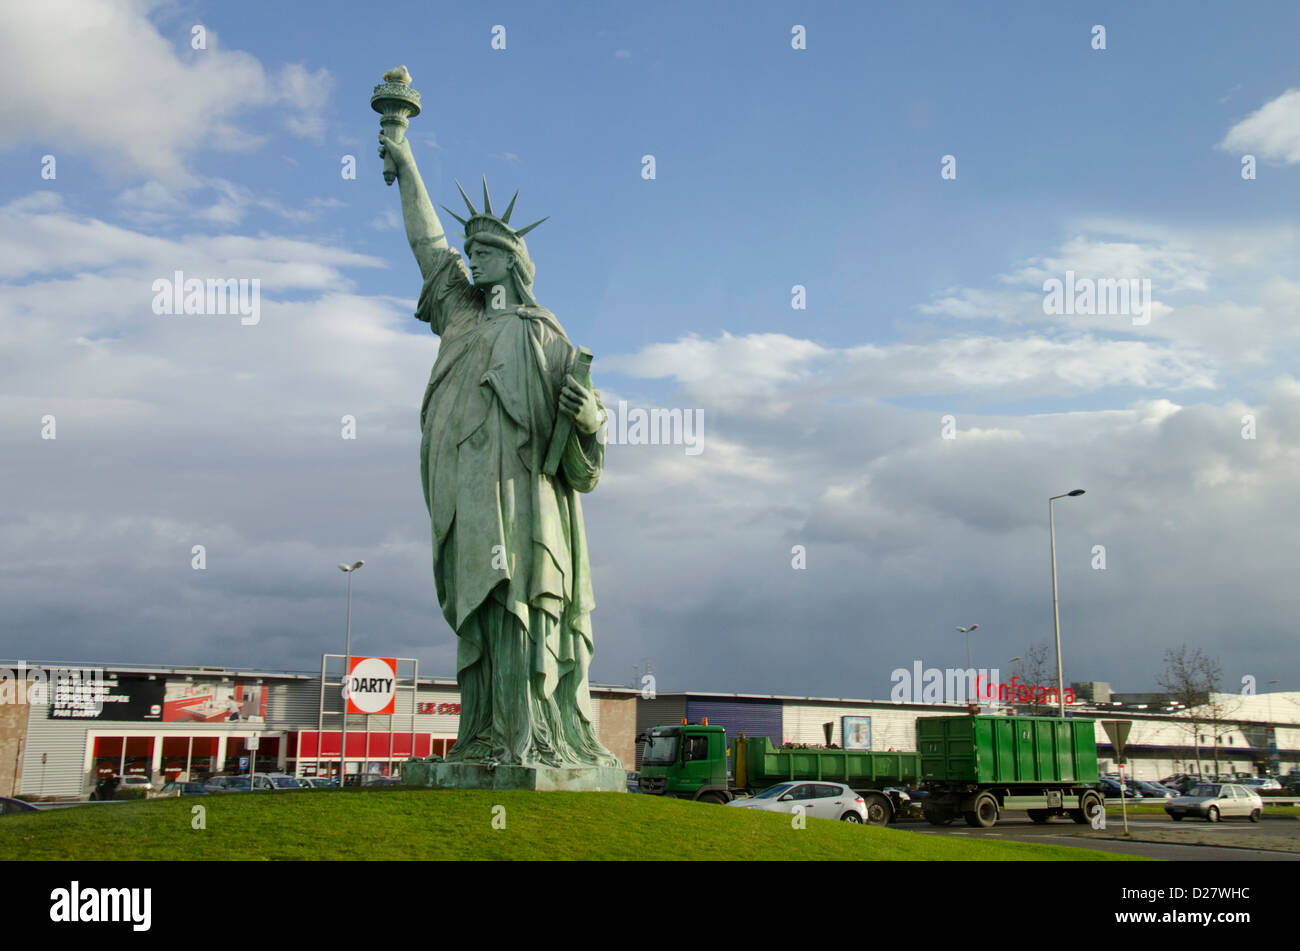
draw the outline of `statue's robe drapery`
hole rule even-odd
[[[579,493],[593,490],[604,468],[604,441],[572,431],[554,479],[541,469],[556,420],[559,394],[576,352],[554,315],[542,307],[522,305],[502,312],[488,312],[457,251],[440,251],[422,289],[416,313],[442,339],[421,410],[421,471],[432,528],[434,574],[441,610],[458,636],[457,677],[461,692],[460,729],[449,760],[532,766],[619,766],[618,761],[595,736],[587,676],[593,645],[590,611],[595,607]]]

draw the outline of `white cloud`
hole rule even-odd
[[[1263,159],[1292,164],[1300,162],[1300,89],[1290,89],[1268,102],[1253,113],[1233,126],[1218,144],[1218,148],[1237,153],[1252,153]]]
[[[186,164],[188,156],[201,147],[243,151],[258,146],[265,138],[237,126],[237,117],[250,108],[277,105],[288,111],[284,119],[289,133],[319,139],[323,126],[320,111],[329,93],[330,77],[325,69],[309,72],[301,64],[290,64],[273,77],[248,53],[220,48],[216,32],[208,30],[207,50],[193,50],[161,35],[147,17],[156,2],[103,3],[98,0],[44,0],[40,3],[0,3],[0,84],[6,92],[0,100],[0,149],[38,142],[57,158],[64,150],[88,156],[111,170],[144,175],[170,185],[192,184],[194,179]]]
[[[216,260],[233,276],[261,277],[273,295],[272,287],[321,290],[350,287],[339,269],[347,267],[387,267],[382,260],[342,249],[274,236],[262,237],[193,235],[174,240],[142,233],[67,211],[59,193],[39,192],[0,206],[0,278],[33,278],[41,275],[74,273],[91,268],[113,274],[165,275],[176,269],[199,271]]]
[[[872,399],[963,393],[1021,398],[1097,391],[1112,387],[1136,387],[1178,390],[1215,387],[1216,366],[1212,360],[1176,345],[1137,340],[1114,340],[1083,333],[1057,339],[1034,334],[1013,337],[953,336],[917,344],[865,345],[837,351],[781,334],[723,335],[712,341],[692,335],[672,343],[654,344],[632,355],[612,355],[601,360],[604,368],[639,378],[670,378],[680,385],[685,399],[700,399],[723,409],[761,405],[765,412],[788,408],[786,394],[799,389],[829,397]]]
[[[583,502],[596,581],[596,680],[611,678],[648,655],[662,683],[693,689],[883,695],[888,681],[874,672],[953,650],[952,624],[978,619],[989,636],[975,650],[1016,654],[1051,630],[1046,588],[1046,496],[1082,486],[1089,494],[1056,512],[1067,676],[1145,688],[1165,646],[1184,640],[1212,647],[1245,630],[1255,643],[1232,642],[1228,668],[1290,658],[1293,530],[1284,518],[1300,457],[1300,383],[1285,375],[1258,397],[1214,405],[1177,390],[1216,381],[1223,367],[1183,341],[1021,333],[949,335],[923,342],[837,347],[780,333],[689,337],[600,361],[603,371],[671,381],[677,391],[659,403],[705,410],[704,453],[688,457],[681,446],[610,445],[603,484]],[[338,560],[366,557],[353,603],[355,646],[413,656],[440,675],[454,669],[454,640],[437,613],[417,459],[419,401],[436,349],[436,337],[409,333],[413,301],[355,294],[349,271],[387,263],[332,246],[268,235],[158,237],[78,214],[51,192],[0,205],[0,457],[13,498],[0,539],[0,599],[8,610],[0,653],[21,654],[37,635],[47,658],[311,666],[339,627]],[[149,281],[178,267],[192,274],[264,277],[262,323],[153,316]],[[993,400],[1090,392],[1104,400],[1115,386],[1145,389],[1098,411],[1017,415],[957,411],[957,439],[940,438],[940,409],[891,405],[890,397],[962,394]],[[1296,301],[1296,282],[1280,275],[1261,292],[1260,307]],[[190,570],[191,545],[208,546],[208,571]],[[42,415],[57,415],[58,440],[39,439]],[[1092,545],[1107,545],[1109,570],[1090,569]],[[358,440],[340,439],[342,415],[358,417]],[[1258,439],[1241,439],[1241,416],[1258,417]],[[808,570],[791,570],[791,547],[806,546]],[[415,292],[420,278],[412,265],[393,279]],[[140,203],[167,203],[165,193],[140,191]],[[621,395],[598,378],[608,402]]]

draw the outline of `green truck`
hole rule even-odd
[[[917,752],[776,748],[767,737],[749,738],[740,733],[727,748],[725,728],[707,723],[657,727],[645,732],[646,745],[639,777],[640,792],[722,804],[782,782],[821,780],[846,784],[863,797],[872,824],[888,824],[905,809],[898,786],[918,790],[924,817],[934,825],[947,825],[960,816],[973,827],[991,827],[1003,811],[1024,811],[1036,823],[1064,814],[1083,824],[1102,806],[1093,720],[1071,718],[971,715],[917,718]]]

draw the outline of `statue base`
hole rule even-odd
[[[626,771],[615,767],[578,767],[564,768],[500,765],[493,767],[477,763],[408,761],[403,767],[403,784],[445,789],[482,789],[548,791],[626,792]]]

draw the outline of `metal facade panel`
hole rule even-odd
[[[657,696],[653,699],[638,698],[636,702],[636,731],[637,735],[635,761],[635,768],[640,769],[643,755],[644,743],[640,738],[647,731],[655,727],[679,724],[686,713],[686,697],[680,694],[674,695]]]
[[[319,697],[319,677],[312,680],[280,683],[271,683],[267,698],[266,726],[270,730],[296,730],[306,728],[315,729]]]
[[[779,701],[738,699],[716,699],[688,697],[685,715],[690,723],[698,723],[707,718],[710,725],[721,726],[725,729],[727,744],[741,731],[748,737],[768,737],[778,744],[783,732],[783,719],[784,705]]]
[[[416,702],[424,704],[434,704],[434,713],[416,714],[415,721],[416,732],[430,732],[436,737],[456,739],[460,718],[458,712],[435,712],[447,705],[454,705],[458,710],[461,699],[457,685],[452,684],[447,685],[420,685]],[[408,728],[409,718],[401,715],[397,720],[397,732]],[[399,712],[405,712],[405,706],[401,704],[402,692],[399,692]]]
[[[639,735],[656,726],[677,725],[686,714],[687,699],[683,694],[658,696],[649,700],[641,698],[637,700],[636,728]]]
[[[842,746],[841,725],[843,716],[866,716],[871,718],[872,738],[871,749],[878,751],[917,751],[915,722],[919,717],[952,716],[952,709],[945,709],[932,712],[903,707],[889,703],[851,705],[830,703],[797,703],[785,701],[783,717],[783,738],[772,737],[774,742],[792,742],[823,745],[825,739],[822,723],[830,721],[835,724],[833,742]]]
[[[87,736],[91,729],[104,730],[104,722],[90,720],[50,719],[50,703],[44,703],[31,706],[28,720],[27,737],[23,753],[23,768],[20,791],[30,795],[78,797],[84,794],[88,783],[83,768]],[[46,754],[47,763],[42,764],[42,754]]]

